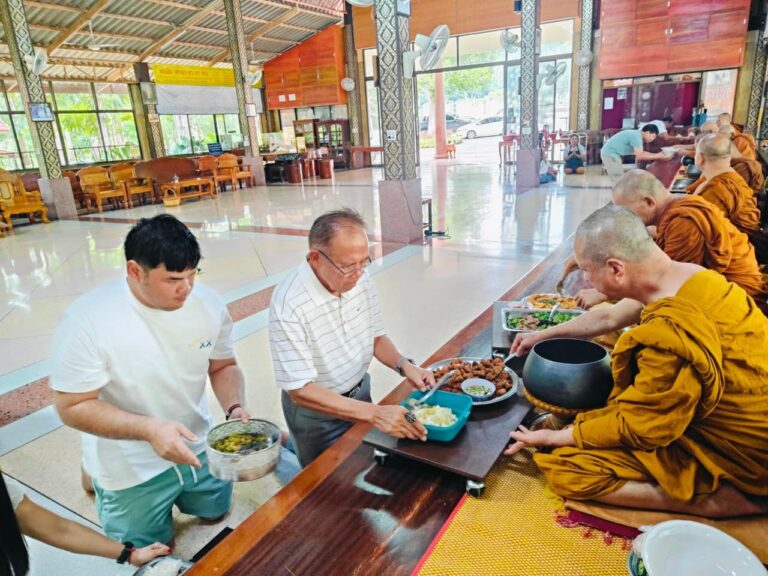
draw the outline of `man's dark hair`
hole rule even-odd
[[[670,123],[674,124],[674,118],[668,115],[662,118],[662,121],[666,123]]]
[[[124,245],[125,256],[127,261],[133,260],[145,268],[153,269],[164,264],[167,270],[173,272],[182,272],[192,268],[196,268],[201,258],[200,248],[196,238],[188,228],[175,217],[167,214],[162,214],[152,218],[142,219],[131,229],[126,238]]]
[[[642,132],[649,132],[655,135],[659,135],[658,127],[653,124],[647,124],[642,128]]]
[[[365,231],[365,222],[361,215],[356,211],[350,208],[343,208],[339,210],[328,212],[320,216],[313,222],[309,235],[309,245],[310,249],[322,248],[327,247],[340,229],[346,227],[358,227]]]

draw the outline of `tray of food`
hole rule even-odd
[[[502,326],[504,330],[515,333],[524,332],[531,332],[541,330],[570,321],[577,316],[581,315],[584,312],[580,310],[559,310],[554,313],[550,319],[550,310],[523,310],[511,308],[503,308],[501,312],[502,316]]]
[[[571,296],[562,296],[558,294],[534,294],[524,298],[525,308],[540,310],[551,310],[557,304],[561,310],[579,310],[579,306],[575,298]]]
[[[460,357],[439,361],[426,368],[434,372],[435,378],[438,379],[451,370],[456,370],[457,372],[448,384],[444,385],[440,390],[468,395],[462,388],[461,383],[468,379],[475,377],[484,378],[492,382],[496,389],[493,397],[487,400],[472,400],[474,406],[480,406],[498,403],[512,396],[517,392],[519,379],[517,375],[507,367],[501,370],[502,362],[501,358],[488,358]]]

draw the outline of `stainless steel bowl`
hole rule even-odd
[[[232,481],[245,481],[258,479],[272,472],[277,466],[280,457],[281,441],[281,433],[279,427],[269,421],[257,419],[252,419],[247,423],[237,420],[229,421],[216,426],[208,433],[206,445],[206,452],[211,473],[219,479]],[[222,439],[237,433],[248,433],[266,436],[270,443],[268,447],[248,453],[227,453],[219,451],[213,448],[213,444]]]
[[[538,399],[558,407],[580,410],[584,410],[604,406],[613,386],[609,354],[602,346],[587,340],[562,338],[542,341],[534,345],[525,362],[523,372],[523,382],[528,392]]]

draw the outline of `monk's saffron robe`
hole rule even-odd
[[[760,214],[754,193],[741,176],[734,171],[728,171],[717,175],[706,181],[698,187],[695,193],[721,209],[728,220],[739,230],[746,233],[758,231],[760,227]]]
[[[731,161],[731,166],[745,181],[755,194],[761,190],[764,182],[764,177],[762,167],[759,161],[746,158],[733,158]]]
[[[614,386],[606,407],[581,413],[574,422],[575,447],[556,448],[551,454],[537,453],[534,458],[555,491],[565,498],[592,499],[614,492],[630,480],[657,484],[670,496],[681,501],[712,493],[726,481],[748,495],[768,496],[768,321],[745,291],[709,269],[689,277],[675,296],[659,300],[645,307],[639,325],[620,336],[611,358]]]
[[[754,160],[757,160],[756,147],[756,143],[754,138],[752,135],[741,132],[733,136],[731,140],[742,154],[747,158]]]

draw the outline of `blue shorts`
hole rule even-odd
[[[198,454],[202,467],[198,469],[185,464],[176,465],[142,484],[122,490],[113,491],[100,488],[94,479],[93,484],[96,496],[96,507],[103,529],[107,536],[120,542],[130,541],[138,548],[157,542],[169,543],[173,537],[172,522],[172,508],[174,504],[184,513],[205,519],[215,519],[224,515],[230,508],[232,497],[232,483],[212,476],[208,468],[206,453]]]

